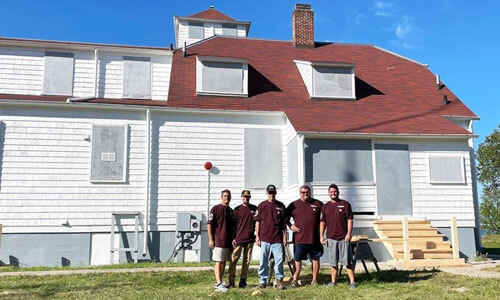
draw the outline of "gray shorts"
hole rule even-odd
[[[221,262],[230,261],[231,259],[231,254],[232,250],[231,248],[227,248],[215,247],[213,250],[212,257],[212,261],[217,262]]]
[[[332,239],[327,239],[327,247],[329,251],[329,262],[332,267],[337,267],[339,263],[344,266],[353,265],[353,255],[351,245],[343,239],[339,241]]]

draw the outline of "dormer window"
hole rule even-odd
[[[189,22],[188,31],[188,35],[189,39],[204,39],[204,24],[200,22]]]
[[[196,86],[198,95],[218,95],[248,97],[248,61],[244,59],[232,58],[206,57],[197,56]]]
[[[74,53],[47,51],[46,50],[44,60],[44,70],[43,77],[42,94],[47,95],[72,95],[73,91],[74,63]]]
[[[225,36],[237,36],[237,25],[235,24],[222,24],[222,35]]]
[[[304,82],[307,88],[311,98],[340,99],[344,99],[355,100],[355,82],[354,65],[347,63],[312,62],[302,61],[295,61]]]

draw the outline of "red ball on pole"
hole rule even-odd
[[[206,170],[210,170],[212,167],[212,163],[210,162],[205,162],[204,167]]]

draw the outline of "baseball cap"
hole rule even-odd
[[[251,194],[249,190],[243,190],[241,194],[242,197],[245,197],[250,198],[251,196]]]
[[[270,194],[275,194],[277,193],[276,188],[276,186],[272,184],[271,184],[266,187],[266,191]]]

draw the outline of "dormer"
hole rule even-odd
[[[249,32],[250,22],[244,21],[238,21],[214,9],[214,7],[210,5],[209,9],[186,17],[180,17],[174,16],[174,23],[176,43],[177,47],[180,48],[184,45],[184,41],[188,45],[210,37],[215,35],[224,36],[228,36],[247,37]]]

